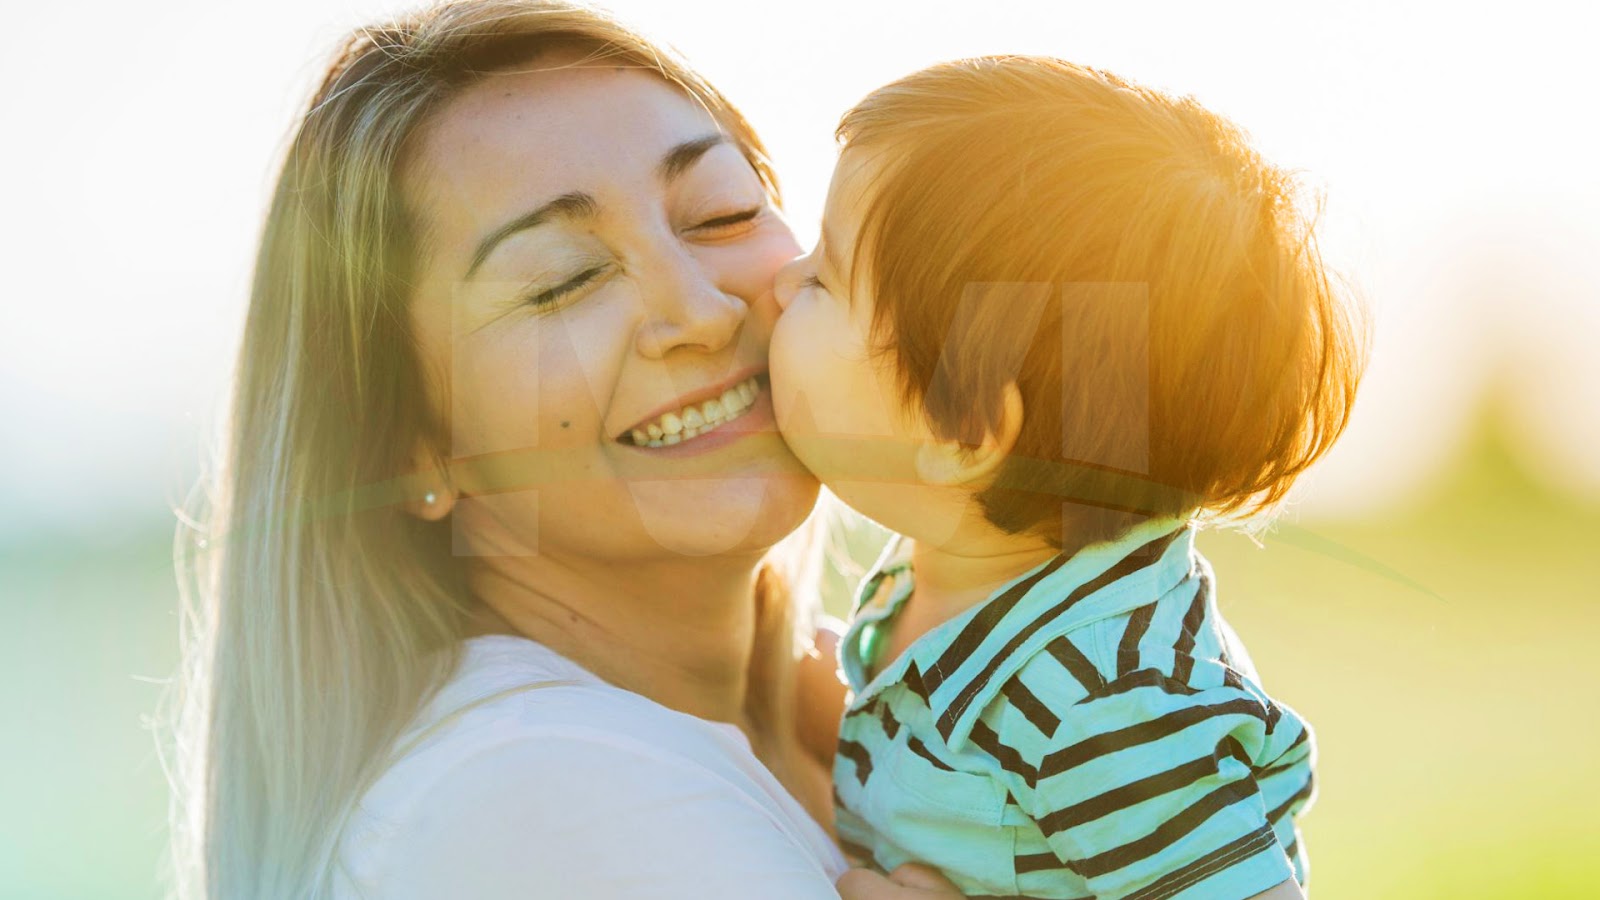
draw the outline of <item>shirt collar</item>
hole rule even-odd
[[[863,705],[885,687],[899,681],[911,653],[905,654],[867,683],[866,670],[868,663],[880,655],[884,631],[876,626],[895,616],[911,591],[910,567],[912,543],[896,533],[890,540],[857,589],[849,627],[840,645],[841,667],[855,696],[853,705]]]
[[[903,682],[927,702],[938,730],[952,749],[965,741],[982,710],[1012,675],[1053,639],[1086,624],[1123,613],[1156,600],[1192,574],[1194,563],[1194,528],[1182,519],[1150,519],[1114,540],[1088,546],[1069,556],[1057,556],[1006,583],[985,601],[930,630],[868,682],[864,670],[884,629],[877,627],[894,616],[912,591],[911,542],[898,537],[892,540],[858,590],[855,613],[840,649],[842,668],[855,695],[851,709],[862,708],[887,687]]]

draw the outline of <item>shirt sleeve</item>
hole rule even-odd
[[[1088,698],[1061,711],[1061,723],[1045,741],[1021,739],[1020,755],[1030,764],[1015,791],[1063,865],[1080,875],[1097,898],[1208,898],[1212,900],[1244,900],[1294,877],[1294,870],[1277,834],[1252,761],[1291,735],[1270,736],[1272,726],[1298,727],[1259,695],[1233,685],[1198,691],[1168,679],[1142,677],[1111,683]]]
[[[589,737],[527,736],[477,753],[442,776],[397,827],[377,895],[408,900],[415,898],[733,898],[766,897],[801,900],[838,897],[827,874],[761,805],[711,770],[644,747]]]

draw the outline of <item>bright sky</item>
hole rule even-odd
[[[1248,128],[1270,158],[1307,172],[1328,195],[1325,251],[1367,295],[1377,314],[1375,360],[1351,432],[1305,491],[1305,512],[1325,515],[1379,510],[1419,488],[1453,446],[1485,380],[1507,372],[1528,457],[1567,489],[1600,493],[1600,186],[1592,12],[1568,4],[1522,3],[1492,14],[1463,12],[1463,3],[1135,3],[810,0],[792,5],[708,0],[614,0],[612,9],[678,48],[749,115],[774,151],[797,232],[811,240],[833,156],[831,132],[839,114],[870,88],[935,60],[992,52],[1050,53],[1197,98]],[[191,481],[204,426],[215,424],[243,312],[251,258],[276,156],[292,120],[340,33],[400,6],[375,0],[282,0],[269,4],[190,2],[29,4],[8,13],[8,49],[0,55],[3,204],[0,256],[8,279],[0,303],[0,492],[14,504],[0,531],[55,526],[89,528],[127,511],[160,509]]]

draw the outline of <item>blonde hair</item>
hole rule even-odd
[[[989,521],[1009,532],[1035,532],[1059,545],[1106,539],[1147,515],[1242,518],[1277,505],[1298,476],[1329,449],[1346,425],[1365,361],[1364,324],[1354,298],[1336,289],[1319,256],[1312,221],[1293,176],[1262,159],[1239,128],[1195,103],[1053,58],[1009,56],[968,59],[929,67],[875,91],[846,113],[837,131],[845,153],[870,151],[883,167],[869,194],[856,248],[873,300],[876,343],[895,366],[906,405],[924,410],[941,436],[975,443],[1001,419],[1005,385],[1016,382],[1026,410],[1021,434],[993,484],[976,498]]]
[[[385,752],[458,660],[467,602],[446,523],[424,523],[398,505],[418,492],[408,475],[420,439],[442,453],[445,430],[422,402],[421,369],[405,311],[420,238],[405,208],[399,182],[407,151],[432,114],[473,81],[555,47],[577,49],[590,59],[651,70],[703,106],[737,142],[775,201],[778,188],[762,145],[747,122],[720,94],[671,53],[592,8],[542,0],[484,0],[443,4],[352,33],[342,44],[294,132],[264,224],[219,471],[210,478],[206,506],[177,531],[175,555],[185,596],[173,747],[175,889],[181,897],[313,897],[327,893],[340,825],[361,793],[386,766]],[[767,563],[758,577],[758,599],[767,632],[788,619],[783,576]]]

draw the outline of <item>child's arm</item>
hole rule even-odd
[[[933,870],[916,864],[900,866],[888,877],[868,869],[854,868],[841,877],[836,886],[843,900],[964,900],[964,896],[952,885]],[[1305,900],[1305,896],[1296,881],[1292,878],[1267,891],[1256,895],[1248,900]]]
[[[915,864],[908,864],[897,869],[887,877],[865,868],[853,868],[840,878],[836,886],[843,900],[965,900],[964,896],[952,885],[931,869]],[[1290,879],[1267,891],[1256,895],[1248,900],[1307,900],[1295,879]]]
[[[1303,896],[1294,879],[1294,869],[1274,831],[1308,802],[1312,793],[1311,740],[1302,720],[1288,711],[1275,708],[1243,686],[1223,685],[1197,690],[1175,680],[1134,675],[1097,690],[1091,698],[1061,707],[1055,727],[1042,729],[1019,719],[985,738],[998,758],[1012,760],[1005,771],[1012,796],[1034,818],[1062,866],[1079,872],[1093,895],[1118,897],[1149,889],[1188,890],[1201,896],[1258,900],[1292,900]],[[1253,763],[1263,749],[1271,763],[1263,775]]]

